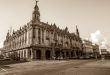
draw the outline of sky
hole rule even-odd
[[[70,32],[75,32],[75,27],[77,24],[79,29],[80,35],[83,39],[86,38],[91,38],[94,36],[91,36],[99,31],[101,36],[102,34],[103,36],[103,38],[106,39],[108,44],[110,44],[110,29],[109,31],[110,25],[110,0],[39,0],[38,6],[39,6],[41,17],[41,21],[46,22],[50,23],[49,24],[53,23],[52,24],[56,23],[56,25],[63,29],[67,26]],[[13,28],[11,29],[17,30],[21,25],[21,27],[26,24],[31,20],[32,16],[32,12],[35,4],[35,0],[0,0],[0,47],[1,47],[4,40],[5,40],[6,34],[11,27]]]

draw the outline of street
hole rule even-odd
[[[110,60],[102,60],[104,61],[98,60],[59,60],[61,61],[57,60],[53,61],[54,60],[46,60],[48,61],[44,60],[46,61],[35,61],[23,63],[17,64],[13,64],[9,65],[1,66],[0,71],[0,75],[110,75]]]

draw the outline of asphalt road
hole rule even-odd
[[[17,64],[7,65],[1,67],[0,75],[110,75],[110,65],[109,67],[110,63],[109,65],[110,61],[109,60],[105,61],[88,60],[87,60],[70,60],[66,61],[35,61],[24,63]]]

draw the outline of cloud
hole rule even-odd
[[[0,42],[0,48],[4,47],[3,46],[3,42]]]
[[[106,48],[106,50],[109,46],[110,47],[108,44],[107,40],[103,34],[102,34],[100,30],[95,31],[97,32],[91,33],[90,38],[90,39],[94,44],[98,44],[100,47],[101,48]]]

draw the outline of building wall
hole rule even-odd
[[[34,12],[32,15],[33,15],[33,19],[28,23],[21,28],[21,26],[19,30],[11,32],[9,30],[6,37],[6,40],[4,42],[4,48],[6,56],[11,56],[13,54],[18,54],[13,56],[18,57],[21,59],[23,58],[30,59],[36,58],[38,57],[42,57],[40,58],[45,59],[47,54],[47,57],[51,56],[52,59],[52,56],[55,56],[55,52],[56,52],[56,56],[69,56],[71,57],[73,52],[73,55],[79,55],[79,52],[82,51],[82,41],[80,37],[79,32],[76,26],[76,33],[69,33],[67,26],[65,29],[60,29],[60,28],[55,25],[57,24],[49,25],[48,23],[40,22],[38,18],[40,17],[39,10],[37,5],[35,5]]]
[[[94,45],[91,41],[87,40],[83,40],[83,51],[85,56],[93,57],[97,59],[100,55],[99,52],[99,45],[95,44]]]
[[[83,52],[85,57],[90,58],[91,56],[92,54],[93,56],[93,46],[91,41],[87,40],[83,40]]]

